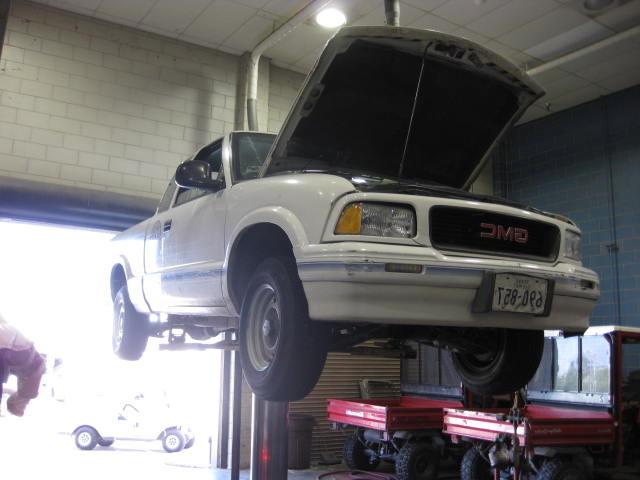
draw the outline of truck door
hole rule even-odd
[[[169,183],[157,209],[156,215],[149,220],[145,233],[144,250],[144,265],[145,271],[143,279],[143,288],[145,297],[152,310],[157,312],[166,311],[167,306],[162,295],[161,284],[164,244],[166,229],[169,225],[165,225],[171,218],[170,208],[177,189],[174,179],[172,178]]]
[[[214,192],[198,189],[187,189],[179,188],[168,218],[164,219],[163,228],[162,272],[161,281],[162,296],[172,313],[191,313],[190,307],[221,307],[225,305],[222,295],[221,280],[221,273],[224,260],[224,226],[226,211],[226,188]],[[210,165],[212,174],[220,178],[224,177],[222,163],[222,139],[201,149],[193,159],[207,161]]]

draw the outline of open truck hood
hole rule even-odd
[[[345,27],[330,40],[309,76],[280,133],[264,168],[263,175],[272,175],[286,172],[347,170],[355,173],[466,189],[476,178],[495,145],[508,129],[544,91],[511,63],[471,41],[432,31],[392,27]]]

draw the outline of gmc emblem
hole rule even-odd
[[[528,237],[529,233],[527,229],[515,227],[505,227],[502,225],[498,225],[490,223],[480,223],[480,228],[487,230],[481,232],[480,235],[483,238],[487,238],[513,242],[524,244],[528,243]]]

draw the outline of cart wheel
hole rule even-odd
[[[377,457],[372,457],[367,454],[365,445],[363,443],[358,432],[357,432],[347,438],[344,445],[343,453],[345,462],[350,469],[368,471],[375,470],[380,463],[380,459]]]
[[[165,451],[169,453],[175,453],[180,451],[184,448],[185,442],[185,438],[183,434],[178,430],[174,428],[169,428],[165,433],[162,439],[162,445]]]
[[[493,477],[489,463],[485,460],[477,449],[472,447],[463,456],[461,464],[461,480],[491,480]]]
[[[396,471],[398,480],[433,480],[437,479],[438,472],[439,456],[430,444],[415,442],[408,442],[401,448],[396,461]]]
[[[585,472],[580,466],[570,461],[566,461],[556,458],[545,463],[538,473],[536,480],[582,480],[586,477]]]
[[[511,393],[521,388],[529,382],[537,370],[542,357],[544,342],[544,335],[543,331],[507,329],[495,329],[495,338],[497,342],[492,352],[477,354],[454,352],[452,356],[454,366],[466,387],[477,394],[494,395]]]

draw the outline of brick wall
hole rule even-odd
[[[603,294],[592,316],[592,324],[621,324],[640,326],[640,86],[638,86],[518,127],[503,146],[504,154],[495,169],[504,195],[542,209],[567,215],[578,223],[583,232],[583,253],[585,265],[596,270],[601,277]],[[618,254],[612,253],[609,246],[617,240]]]
[[[0,175],[63,184],[156,198],[161,194],[176,165],[201,145],[233,129],[238,57],[133,29],[22,1],[13,1],[0,64]],[[267,125],[268,70],[262,69],[259,110],[262,125]]]

